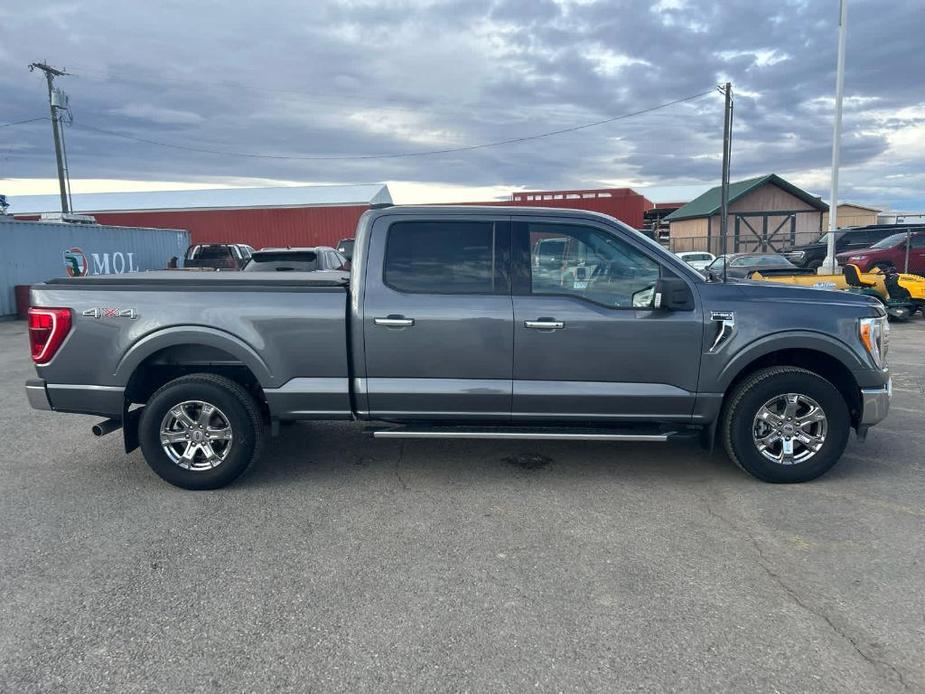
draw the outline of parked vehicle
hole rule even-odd
[[[333,271],[344,272],[349,270],[349,261],[331,247],[315,247],[280,249],[255,251],[242,270],[246,272],[279,271],[313,272],[320,271]]]
[[[904,231],[906,227],[899,228],[894,225],[874,225],[866,227],[847,228],[825,233],[814,243],[797,246],[782,251],[782,255],[799,267],[817,269],[821,266],[826,256],[829,234],[834,232],[836,254],[866,248],[900,231]]]
[[[241,270],[254,252],[253,248],[245,244],[196,244],[189,246],[184,257],[184,268],[209,268],[219,270]]]
[[[697,251],[687,251],[685,252],[677,252],[676,255],[682,260],[687,263],[696,270],[701,271],[704,269],[717,258],[712,253]]]
[[[351,238],[345,238],[338,242],[337,247],[337,251],[347,258],[348,260],[352,260],[355,239]]]
[[[717,277],[722,277],[726,265],[726,277],[743,279],[748,277],[754,272],[759,271],[766,275],[778,273],[798,273],[802,271],[782,256],[776,254],[756,253],[738,253],[718,257],[704,269],[703,273],[711,273]]]
[[[738,466],[769,482],[800,482],[820,476],[839,460],[853,427],[861,437],[887,414],[892,390],[886,360],[888,325],[882,306],[870,297],[765,283],[709,281],[665,249],[609,216],[575,210],[485,206],[377,208],[363,213],[356,234],[358,263],[348,280],[320,272],[169,273],[57,279],[32,287],[29,335],[38,377],[25,384],[32,407],[107,417],[94,428],[98,435],[122,428],[127,451],[139,446],[152,469],[170,483],[190,489],[216,488],[231,482],[259,457],[266,429],[275,434],[281,421],[335,419],[368,421],[376,438],[459,438],[657,442],[696,435],[708,449],[717,438]],[[549,258],[544,239],[567,239],[558,258]],[[583,280],[576,269],[595,265]]]
[[[912,274],[903,274],[893,271],[883,272],[877,268],[868,273],[862,273],[856,265],[849,263],[843,266],[842,274],[806,274],[805,270],[797,274],[772,274],[766,278],[760,271],[753,272],[748,279],[756,281],[765,281],[803,286],[819,289],[832,289],[875,296],[883,305],[890,320],[907,321],[918,311],[925,309],[925,278]]]
[[[885,272],[890,271],[907,272],[920,275],[925,274],[925,230],[921,231],[896,233],[883,239],[869,248],[837,254],[836,258],[839,264],[856,264],[863,273],[873,268],[878,268]],[[907,245],[909,239],[908,258],[908,269],[906,269]]]

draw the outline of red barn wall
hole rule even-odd
[[[514,193],[511,200],[468,203],[474,205],[499,205],[545,207],[586,210],[606,214],[640,230],[644,225],[644,212],[654,205],[643,196],[628,188],[612,189],[561,190],[551,191],[531,191]]]
[[[223,242],[228,243],[245,243],[257,248],[269,246],[313,246],[320,245],[335,246],[339,240],[354,236],[358,218],[370,207],[366,205],[346,206],[246,209],[117,212],[90,212],[100,224],[185,229],[191,232],[191,243]]]

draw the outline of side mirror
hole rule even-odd
[[[674,311],[689,311],[695,308],[691,288],[682,278],[668,276],[660,278],[656,283],[653,308]]]

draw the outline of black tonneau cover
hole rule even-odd
[[[48,280],[45,284],[71,289],[98,287],[111,289],[115,288],[164,290],[193,289],[204,290],[230,288],[238,290],[265,288],[310,290],[316,288],[346,288],[349,283],[349,272],[248,272],[186,272],[161,270],[157,271],[94,276],[57,278]]]

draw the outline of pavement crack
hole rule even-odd
[[[856,653],[889,681],[897,680],[906,691],[914,691],[913,685],[907,682],[902,672],[894,665],[866,651],[858,641],[829,617],[823,610],[815,608],[804,600],[797,591],[782,578],[773,568],[758,539],[740,525],[735,523],[717,511],[707,501],[706,508],[710,515],[735,532],[745,536],[757,555],[756,563],[772,581],[780,588],[793,604],[825,623],[832,632],[849,644]]]

